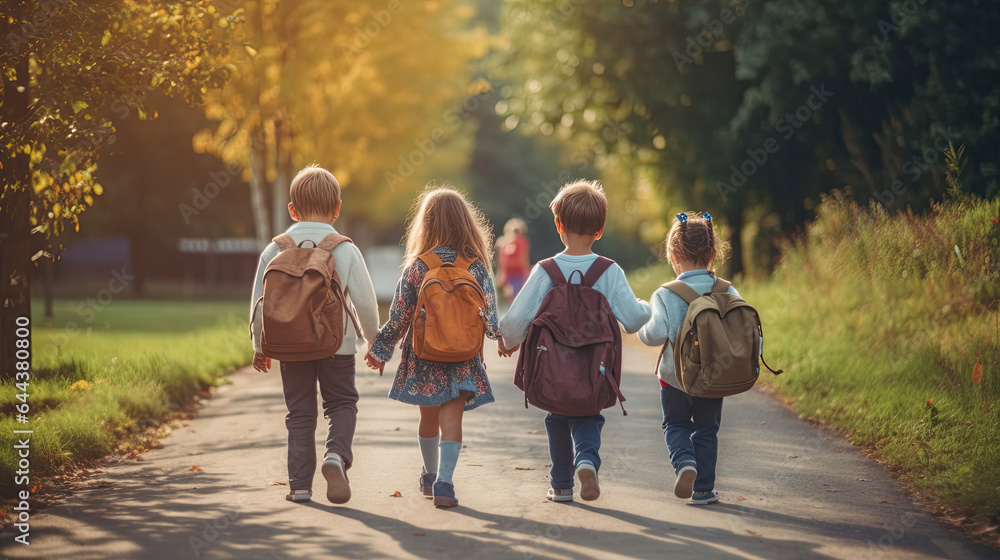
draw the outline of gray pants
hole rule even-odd
[[[326,444],[326,454],[338,454],[342,459],[345,470],[351,467],[353,459],[351,447],[356,426],[357,406],[359,394],[355,385],[355,355],[338,355],[331,358],[300,362],[280,362],[285,404],[288,410],[285,420],[288,436],[288,456],[289,490],[310,490],[316,467],[315,433],[317,424],[317,381],[323,401],[324,414],[330,423]]]

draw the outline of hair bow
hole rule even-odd
[[[679,213],[675,215],[677,216],[676,217],[681,224],[685,224],[688,220],[688,215],[685,213]]]
[[[708,212],[704,212],[702,215],[703,218],[708,222],[712,222],[712,217]]]

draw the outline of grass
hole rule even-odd
[[[762,375],[761,379],[784,396],[798,413],[843,431],[856,444],[876,453],[891,473],[900,477],[911,489],[937,503],[958,522],[1000,523],[1000,373],[1000,318],[996,303],[1000,296],[1000,201],[960,200],[937,206],[929,215],[887,214],[878,207],[863,208],[834,196],[825,200],[804,241],[786,250],[781,263],[769,281],[737,285],[744,297],[761,312],[765,335],[765,356],[771,365],[786,370],[782,376]],[[674,277],[668,266],[660,264],[630,276],[637,294],[646,298],[662,282]],[[983,368],[980,382],[973,376],[976,364]]]
[[[11,430],[28,428],[34,430],[31,439],[31,482],[33,486],[55,474],[116,452],[141,451],[143,434],[159,425],[168,414],[190,403],[198,392],[220,383],[223,375],[249,362],[251,355],[245,324],[246,306],[245,302],[169,302],[121,300],[108,303],[60,300],[55,305],[52,326],[43,326],[42,307],[33,301],[33,373],[28,387],[29,425],[18,424],[14,418],[17,390],[5,381],[0,398],[0,467],[5,473],[16,470]],[[9,497],[16,488],[10,476],[0,480],[0,495]]]

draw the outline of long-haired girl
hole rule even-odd
[[[429,361],[419,358],[413,348],[412,328],[419,291],[429,270],[426,260],[448,263],[463,263],[482,289],[486,307],[482,312],[486,337],[497,339],[496,291],[490,274],[492,241],[491,229],[482,213],[452,187],[436,187],[427,189],[418,199],[416,212],[407,229],[403,269],[390,310],[390,316],[365,358],[369,366],[380,371],[392,356],[395,345],[401,341],[401,360],[389,396],[398,401],[419,406],[418,442],[424,463],[419,485],[425,496],[433,498],[435,507],[453,507],[458,505],[452,478],[462,444],[462,418],[464,412],[494,401],[481,354],[462,362]]]

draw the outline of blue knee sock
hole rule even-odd
[[[437,476],[437,481],[452,483],[452,479],[461,449],[462,443],[453,441],[441,441],[439,445],[440,451],[440,457]]]
[[[438,469],[438,457],[440,437],[436,436],[431,438],[426,438],[418,436],[418,441],[423,461],[425,473],[436,473]]]

